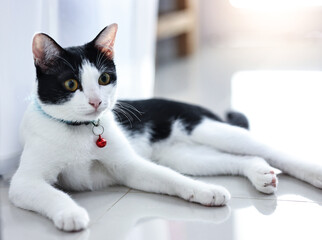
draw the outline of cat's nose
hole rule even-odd
[[[89,99],[89,104],[95,108],[97,110],[101,103],[102,103],[101,99]]]

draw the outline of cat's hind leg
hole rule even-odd
[[[214,149],[208,146],[198,145],[190,143],[175,143],[175,144],[160,146],[156,147],[153,158],[157,163],[171,168],[181,173],[194,176],[221,175],[241,175],[248,178],[258,191],[268,194],[274,193],[277,188],[277,178],[272,167],[262,158],[254,156],[244,156],[225,153]]]
[[[287,154],[268,145],[254,138],[249,131],[242,128],[233,126],[220,122],[208,119],[204,119],[199,125],[194,128],[188,138],[197,143],[209,146],[224,152],[241,155],[248,155],[257,156],[267,160],[270,165],[281,170],[286,173],[311,184],[319,188],[322,188],[322,166],[307,162],[289,154]]]

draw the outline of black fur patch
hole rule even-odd
[[[151,133],[150,142],[156,142],[165,139],[170,136],[173,122],[177,120],[180,120],[188,134],[199,124],[204,117],[212,119],[216,121],[221,121],[221,119],[207,109],[194,105],[161,99],[148,99],[150,100],[126,101],[119,101],[119,105],[126,107],[128,110],[121,109],[119,110],[114,110],[117,114],[117,118],[121,125],[134,134],[137,133],[141,133],[147,128],[151,128]],[[126,111],[129,116],[125,116],[121,111]],[[136,108],[140,113],[133,109]],[[131,108],[129,105],[133,106],[135,108]]]
[[[69,79],[74,79],[78,81],[80,90],[82,90],[81,84],[80,73],[81,67],[84,60],[88,61],[98,68],[102,72],[106,72],[110,74],[111,78],[111,84],[115,84],[116,80],[116,75],[115,66],[113,60],[106,58],[98,49],[94,47],[94,43],[92,42],[82,46],[63,49],[60,55],[53,59],[49,67],[51,69],[43,69],[39,66],[36,65],[36,71],[38,83],[38,94],[41,101],[48,104],[60,104],[69,100],[74,93],[69,91],[64,88],[64,82]]]
[[[232,111],[228,112],[227,111],[226,117],[226,121],[230,124],[236,126],[243,127],[241,128],[249,129],[249,123],[247,117],[243,114],[238,112]]]

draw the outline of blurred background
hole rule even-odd
[[[119,23],[119,30],[116,42],[116,61],[119,83],[119,94],[121,98],[135,99],[155,96],[168,98],[200,104],[216,112],[223,117],[227,110],[232,109],[244,112],[250,120],[252,132],[258,137],[285,150],[304,157],[308,160],[320,161],[319,151],[322,133],[320,124],[322,119],[321,109],[322,97],[322,0],[146,0],[82,0],[53,0],[49,1],[35,0],[2,0],[0,11],[1,38],[0,47],[0,176],[10,172],[16,167],[21,151],[18,132],[20,122],[35,81],[35,75],[31,50],[31,41],[35,32],[46,32],[64,47],[83,44],[93,39],[101,29],[114,22]]]
[[[197,1],[189,0],[160,0],[157,37],[155,95],[200,104],[218,113],[223,117],[228,109],[233,109],[245,113],[249,119],[251,132],[258,138],[276,147],[301,158],[305,161],[309,161],[321,163],[322,117],[321,105],[322,101],[322,0],[203,0]]]

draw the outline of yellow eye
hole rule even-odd
[[[106,85],[110,83],[110,75],[107,73],[103,73],[99,78],[98,82],[99,82],[100,85]]]
[[[77,90],[78,88],[78,82],[74,79],[68,79],[70,80],[66,80],[64,83],[64,87],[69,91],[73,92]]]

